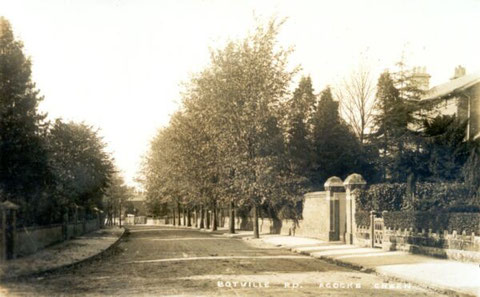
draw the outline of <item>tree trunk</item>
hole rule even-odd
[[[187,214],[186,207],[183,207],[183,212],[182,210],[183,214],[183,226],[187,226],[187,217],[186,219]]]
[[[190,227],[192,226],[191,221],[191,212],[189,208],[187,211],[187,226]]]
[[[178,222],[177,220],[178,226],[181,226],[181,208],[180,203],[177,203],[178,215]]]
[[[229,233],[234,234],[235,232],[235,211],[234,207],[235,207],[233,199],[232,199],[230,203],[230,211],[229,218],[230,216],[229,223]]]
[[[204,229],[205,225],[204,227],[204,208],[205,207],[201,206],[200,215],[200,225],[199,227],[200,229]]]
[[[119,227],[122,227],[122,221],[121,217],[122,215],[122,208],[120,203],[119,218]]]
[[[253,237],[255,238],[259,238],[259,222],[258,213],[258,209],[257,205],[254,205],[253,210]]]
[[[205,212],[206,214],[206,229],[209,229],[210,227],[210,221],[211,217],[210,217],[211,215],[207,208]]]
[[[172,225],[175,226],[176,226],[176,218],[175,211],[175,207],[173,207],[172,210]]]
[[[194,215],[195,223],[195,228],[198,228],[198,207],[195,207]]]
[[[212,225],[212,231],[217,231],[218,222],[218,218],[217,209],[216,200],[213,204],[212,213],[213,218]]]

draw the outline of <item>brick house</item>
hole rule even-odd
[[[454,76],[447,82],[434,87],[428,90],[421,101],[429,106],[427,113],[429,117],[434,117],[440,115],[455,115],[461,120],[468,120],[467,124],[466,139],[471,140],[480,138],[480,73],[467,75],[464,67],[458,66],[455,70]],[[428,84],[429,75],[426,83]],[[425,79],[425,75],[422,77]]]

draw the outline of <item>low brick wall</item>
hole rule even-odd
[[[91,219],[93,220],[86,221],[85,227],[86,225],[86,230],[83,232],[88,233],[93,232],[93,231],[98,229],[99,222],[98,219]]]
[[[17,229],[17,234],[15,248],[15,254],[19,257],[34,253],[39,250],[45,247],[63,241],[62,225],[52,225],[54,226],[42,227],[29,227]]]
[[[34,253],[46,247],[63,241],[64,239],[63,227],[60,223],[56,225],[28,227],[18,228],[17,231],[15,245],[15,254],[20,257]],[[99,220],[94,219],[84,222],[86,223],[68,224],[66,227],[66,234],[68,239],[88,233],[98,229]]]
[[[293,235],[316,238],[328,241],[329,237],[329,219],[327,216],[329,212],[329,202],[326,198],[326,192],[313,192],[305,194],[305,199],[302,216],[303,218],[297,226],[293,227],[289,223]]]
[[[404,230],[387,228],[384,232],[384,236],[383,249],[390,250],[398,250],[438,257],[452,259],[462,261],[467,261],[480,262],[480,236],[475,236],[475,233],[468,235],[464,232],[458,235],[456,231],[449,232],[445,230],[442,234],[424,230]]]
[[[353,241],[354,245],[362,247],[370,247],[371,245],[371,231],[369,226],[357,226],[357,229],[355,234],[354,235]]]

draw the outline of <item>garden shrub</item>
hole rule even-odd
[[[357,211],[359,212],[355,212],[355,221],[357,226],[360,226],[369,228],[370,226],[370,216],[369,212],[363,211]]]

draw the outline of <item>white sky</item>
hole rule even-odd
[[[244,37],[255,25],[254,15],[267,19],[272,16],[289,17],[280,34],[281,45],[296,47],[290,61],[303,67],[302,74],[310,74],[317,92],[329,84],[333,85],[358,65],[360,58],[366,59],[376,74],[386,68],[391,68],[400,58],[403,51],[409,66],[425,66],[432,76],[431,85],[442,83],[450,78],[456,65],[464,65],[469,73],[480,70],[480,40],[477,34],[480,27],[480,0],[444,0],[426,1],[416,0],[388,1],[384,0],[320,1],[236,1],[230,0],[206,1],[72,0],[0,0],[0,14],[10,20],[16,35],[24,42],[26,53],[31,56],[33,63],[33,78],[45,98],[39,109],[48,112],[51,119],[60,117],[66,120],[83,121],[99,128],[127,182],[133,185],[141,159],[157,129],[168,123],[169,117],[178,107],[182,82],[188,81],[190,75],[202,69],[209,61],[209,47],[217,48],[228,40]]]

